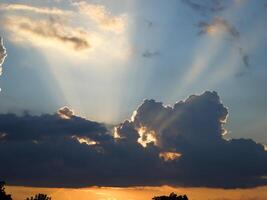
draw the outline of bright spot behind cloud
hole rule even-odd
[[[177,159],[182,156],[182,154],[177,152],[161,152],[159,155],[159,157],[163,159],[165,161],[172,161]]]
[[[74,117],[74,111],[65,106],[65,107],[60,108],[57,112],[57,113],[61,118],[66,119],[70,119],[73,115]]]
[[[138,142],[144,147],[148,146],[147,145],[147,144],[152,143],[155,145],[157,144],[156,134],[155,131],[151,130],[149,130],[149,129],[145,127],[142,127],[138,129],[138,132],[140,137],[138,138]]]

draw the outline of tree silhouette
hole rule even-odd
[[[0,200],[12,200],[11,196],[12,195],[6,194],[5,189],[4,185],[5,187],[5,182],[1,181],[0,182]]]
[[[37,194],[39,195],[34,195],[36,196],[28,198],[25,200],[51,200],[51,197],[49,197],[45,194]]]
[[[180,196],[176,195],[178,194],[172,193],[168,196],[161,196],[153,197],[152,200],[188,200],[188,197],[185,195],[181,196],[183,195],[178,195]]]

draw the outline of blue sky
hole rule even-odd
[[[101,20],[85,14],[74,2],[68,1],[37,0],[33,1],[8,1],[2,0],[0,35],[4,38],[4,42],[8,55],[3,66],[3,73],[0,80],[2,91],[0,113],[11,112],[20,113],[27,111],[32,114],[53,113],[62,106],[67,106],[73,109],[75,113],[90,119],[112,124],[119,123],[125,119],[129,119],[135,109],[142,103],[143,99],[154,99],[172,105],[192,94],[199,94],[207,90],[217,91],[225,105],[229,110],[229,115],[226,126],[229,131],[228,136],[234,138],[252,138],[261,143],[267,144],[266,131],[267,127],[266,123],[267,95],[265,88],[267,81],[266,59],[267,43],[267,12],[264,0],[252,1],[245,0],[233,1],[229,0],[221,1],[225,9],[220,10],[211,10],[217,5],[209,1],[149,0],[87,1],[88,4],[101,5],[104,10],[104,15],[116,19],[114,24],[101,24]],[[46,14],[20,9],[4,9],[5,4],[21,4],[41,8],[56,8],[62,12],[73,11],[73,16],[53,16],[63,27],[80,28],[89,32],[89,42],[93,37],[92,48],[81,50],[73,50],[71,46],[66,46],[62,43],[58,43],[59,48],[49,44],[49,38],[41,37],[31,40],[32,35],[19,31],[14,28],[18,23],[8,26],[5,20],[12,16],[14,20],[22,16],[33,21],[40,19],[50,21]],[[233,36],[225,25],[213,21],[216,17],[223,19],[233,28],[239,32],[239,38]],[[199,22],[206,22],[212,29],[204,29],[208,32],[200,34],[201,29]],[[249,66],[244,65],[243,56],[249,56]],[[203,6],[199,9],[193,8],[190,2]]]

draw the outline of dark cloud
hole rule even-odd
[[[194,95],[190,96],[187,100],[176,103],[173,107],[165,107],[160,103],[153,100],[146,100],[138,109],[133,122],[136,127],[144,127],[156,131],[160,147],[165,150],[176,151],[182,154],[177,163],[176,175],[177,179],[173,180],[185,185],[217,187],[235,187],[242,186],[247,187],[259,184],[266,184],[267,179],[260,179],[267,172],[266,168],[267,164],[267,154],[262,144],[258,144],[251,140],[242,139],[226,141],[222,136],[225,132],[223,126],[226,120],[228,114],[227,110],[220,101],[219,96],[214,92],[206,92],[199,96]]]
[[[239,139],[225,140],[223,136],[225,130],[223,126],[227,119],[228,111],[221,102],[216,92],[206,92],[201,95],[193,95],[184,101],[177,102],[173,107],[165,106],[161,103],[153,100],[146,100],[138,107],[131,120],[127,120],[115,128],[115,134],[111,133],[103,124],[87,120],[77,116],[68,108],[60,109],[59,114],[35,116],[27,114],[20,116],[12,114],[0,114],[0,153],[1,163],[0,176],[11,184],[22,185],[57,187],[78,187],[95,185],[106,186],[161,185],[222,187],[226,188],[243,187],[252,187],[267,184],[267,179],[263,179],[267,174],[267,153],[262,145],[248,139]],[[62,117],[67,114],[68,118]]]
[[[157,51],[152,51],[146,50],[142,55],[142,57],[146,58],[150,58],[155,57],[160,55],[161,54]]]
[[[45,43],[46,42],[54,42],[52,43],[58,42],[61,44],[66,45],[77,51],[87,49],[91,47],[88,41],[88,33],[78,28],[68,26],[62,23],[56,18],[50,17],[49,19],[41,20],[36,20],[31,18],[23,17],[16,17],[12,16],[14,17],[9,17],[4,20],[5,27],[14,32],[19,36],[28,39],[34,38],[36,43],[41,42]]]
[[[3,39],[4,38],[0,37],[0,76],[2,73],[2,67],[4,62],[7,55],[7,53],[3,43]]]
[[[243,47],[242,49],[240,46],[239,51],[240,54],[245,67],[248,68],[250,67],[250,59],[249,55],[244,52]]]
[[[153,146],[145,148],[135,141],[133,142],[123,139],[114,139],[102,124],[94,122],[72,115],[69,119],[63,118],[59,114],[49,115],[33,116],[29,115],[19,116],[12,114],[0,114],[0,156],[1,162],[0,177],[11,184],[18,185],[44,186],[55,187],[78,187],[94,185],[107,186],[119,186],[149,184],[158,184],[161,179],[164,178],[163,174],[156,172],[161,171],[162,161],[158,159],[158,149]]]
[[[72,115],[67,118],[62,118],[62,114],[56,114],[52,115],[46,114],[39,116],[32,116],[26,113],[22,117],[12,114],[0,114],[0,125],[1,129],[0,132],[5,134],[6,136],[1,139],[4,141],[13,141],[22,142],[26,141],[38,143],[44,140],[49,140],[55,138],[70,137],[76,135],[82,137],[87,137],[94,140],[99,140],[107,138],[108,136],[106,133],[107,131],[104,125],[96,122],[89,121],[80,117]]]
[[[226,8],[225,7],[223,4],[224,0],[211,0],[201,1],[185,0],[181,0],[181,1],[192,9],[203,14],[212,13],[222,11]]]
[[[145,20],[146,24],[148,28],[150,28],[155,24],[150,20]]]

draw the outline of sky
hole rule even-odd
[[[112,187],[160,186],[212,188],[222,188],[226,189],[263,187],[267,185],[267,122],[267,95],[265,87],[267,83],[266,57],[267,45],[267,0],[229,0],[77,0],[0,0],[0,7],[0,112],[0,157],[5,163],[0,170],[0,177],[6,180],[10,185],[19,186],[57,188],[75,188],[95,186]]]

